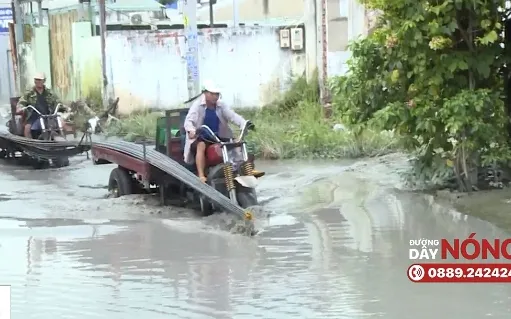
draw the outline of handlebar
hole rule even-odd
[[[21,108],[21,111],[24,111],[28,109],[31,109],[38,113],[41,117],[46,117],[53,116],[57,115],[58,112],[61,107],[63,107],[63,105],[61,103],[57,104],[57,105],[53,114],[45,115],[44,115],[38,110],[33,106],[31,105],[29,105],[25,107]]]
[[[204,130],[208,132],[215,140],[217,143],[221,143],[222,142],[218,136],[206,125],[201,125],[197,133],[200,134],[201,131]]]
[[[241,129],[240,135],[238,139],[239,142],[243,141],[245,137],[245,136],[250,129],[254,129],[254,125],[251,121],[247,120],[243,125]],[[220,143],[222,143],[221,139],[206,125],[201,125],[197,133],[200,135],[201,131],[205,131],[209,133],[215,140],[215,142]]]
[[[250,120],[246,120],[241,130],[240,135],[238,139],[238,141],[243,141],[245,137],[245,136],[250,129],[254,129],[254,125]]]

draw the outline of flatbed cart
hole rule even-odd
[[[41,114],[37,109],[32,106],[26,106],[40,115],[39,120],[41,129],[32,132],[33,138],[27,138],[23,136],[22,119],[16,118],[16,107],[17,98],[11,99],[11,118],[6,124],[8,130],[0,133],[0,159],[20,159],[35,168],[44,168],[48,167],[52,164],[57,167],[69,166],[69,157],[77,155],[90,150],[91,144],[83,140],[79,142],[67,141],[63,129],[60,117],[57,113],[60,106],[57,106],[54,114],[46,115]]]
[[[155,144],[123,142],[95,142],[92,146],[92,156],[94,164],[117,164],[110,174],[108,185],[109,190],[115,197],[141,192],[158,192],[160,196],[160,201],[163,205],[179,201],[184,204],[196,203],[202,215],[207,216],[219,210],[238,215],[243,219],[251,222],[253,218],[251,207],[258,205],[257,197],[255,189],[258,179],[253,174],[254,167],[253,156],[248,155],[244,137],[252,125],[248,120],[237,141],[221,142],[205,125],[201,129],[209,132],[215,142],[206,151],[207,158],[208,182],[203,184],[197,176],[195,170],[195,165],[189,165],[183,162],[183,150],[186,136],[184,130],[183,125],[188,109],[179,109],[166,112],[165,117],[160,118],[157,123]]]

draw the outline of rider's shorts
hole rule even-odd
[[[33,131],[42,130],[41,123],[38,117],[36,120],[31,123],[31,130]]]
[[[200,142],[204,142],[206,145],[206,147],[211,146],[209,145],[216,144],[210,139],[206,139],[201,135],[199,135],[195,141],[191,144],[191,151],[195,156],[197,148],[197,144]],[[227,138],[221,138],[220,136],[220,140],[224,142],[227,142],[231,139]]]

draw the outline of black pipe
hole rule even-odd
[[[209,0],[209,11],[210,23],[210,27],[213,28],[214,26],[214,16],[213,5],[213,1],[211,0]]]

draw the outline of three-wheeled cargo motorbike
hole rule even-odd
[[[109,145],[108,142],[96,143],[92,148],[93,159],[96,164],[114,163],[119,165],[111,172],[108,188],[115,197],[140,192],[159,192],[161,204],[181,202],[195,206],[201,211],[202,215],[209,215],[221,209],[204,196],[204,192],[198,191],[197,187],[192,187],[198,179],[195,164],[188,164],[183,161],[184,146],[187,138],[183,126],[188,109],[170,110],[157,121],[155,146],[154,150],[170,159],[173,173],[164,172],[149,164],[147,160],[128,155],[125,150],[121,150],[118,145]],[[206,126],[201,126],[200,131],[208,133],[212,143],[206,150],[207,184],[225,197],[238,207],[245,208],[258,205],[258,201],[255,188],[260,176],[254,176],[254,165],[253,156],[248,153],[246,143],[244,139],[250,129],[254,127],[248,120],[242,129],[239,137],[226,142],[222,141]],[[187,183],[188,175],[194,180]]]
[[[244,208],[259,205],[255,188],[259,179],[253,176],[254,167],[254,156],[248,153],[245,138],[249,130],[255,127],[250,121],[246,121],[237,139],[231,139],[225,142],[215,135],[208,126],[202,125],[196,134],[204,134],[210,138],[210,144],[206,150],[206,167],[207,183],[234,203]],[[174,112],[173,116],[169,113],[157,122],[156,149],[176,160],[189,170],[196,174],[197,172],[195,164],[186,164],[183,160],[184,145],[187,137],[183,127],[188,109],[181,109]],[[200,205],[200,210],[203,215],[208,215],[220,209],[196,192],[188,192],[188,199],[196,199]],[[167,183],[162,188],[171,189],[183,185]]]
[[[66,137],[63,126],[62,121],[58,112],[62,110],[63,106],[62,104],[58,104],[53,114],[44,115],[38,109],[31,105],[29,105],[17,111],[12,107],[13,116],[6,124],[10,133],[19,136],[24,136],[24,130],[23,126],[25,113],[26,109],[30,109],[38,114],[38,124],[36,128],[31,130],[31,135],[33,139],[40,141],[65,141]],[[24,154],[25,157],[28,157],[31,164],[34,168],[39,169],[50,166],[50,160],[42,158],[29,154]],[[69,165],[69,157],[59,157],[51,161],[55,167],[63,167]],[[25,153],[21,150],[10,150],[13,152],[19,151]]]

